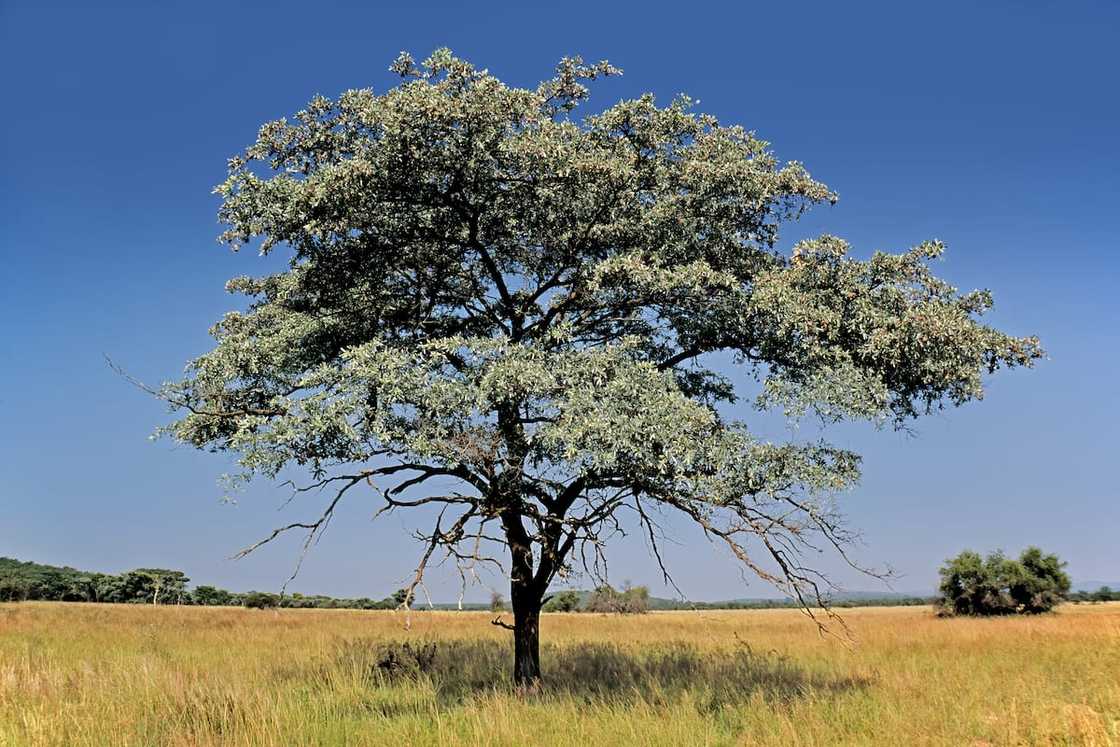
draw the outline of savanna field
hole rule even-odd
[[[508,683],[510,638],[483,613],[389,612],[236,609],[47,603],[0,604],[0,745],[440,745],[701,744],[824,745],[844,744],[949,745],[1120,744],[1120,603],[1065,605],[1057,613],[1030,618],[938,619],[927,607],[845,609],[852,643],[820,636],[813,623],[794,610],[659,612],[641,616],[545,614],[542,624],[542,659],[547,685],[539,695],[518,696]]]

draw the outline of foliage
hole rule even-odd
[[[1105,585],[1100,587],[1095,591],[1087,591],[1071,592],[1068,596],[1069,601],[1077,603],[1086,602],[1097,602],[1120,601],[1120,590],[1114,590],[1110,587]]]
[[[243,606],[250,609],[267,609],[279,607],[279,597],[274,594],[263,592],[250,591],[243,596]]]
[[[643,586],[632,587],[628,583],[621,592],[608,585],[603,585],[597,588],[588,598],[583,609],[588,612],[604,613],[641,614],[648,612],[649,606],[649,592],[647,587]]]
[[[581,597],[578,591],[566,590],[553,594],[546,602],[542,608],[544,612],[574,612],[579,610],[581,606]]]
[[[124,575],[124,583],[129,590],[128,594],[132,600],[140,600],[153,603],[182,603],[187,593],[186,587],[190,580],[181,571],[155,568],[146,568],[130,571]]]
[[[48,566],[6,558],[0,558],[0,601],[16,601],[40,599],[53,599],[69,601],[88,597],[93,595],[97,580],[72,568]]]
[[[235,596],[226,590],[211,586],[205,585],[200,585],[195,588],[192,594],[192,599],[195,604],[206,606],[229,606],[235,604]]]
[[[1063,569],[1065,565],[1055,554],[1046,555],[1036,547],[1030,547],[1023,551],[1018,560],[1007,558],[999,551],[989,554],[986,559],[970,550],[948,560],[941,569],[940,604],[947,613],[965,615],[1035,614],[1049,611],[1064,600],[1070,589],[1070,579]]]
[[[187,589],[189,579],[180,571],[164,569],[138,569],[118,575],[87,572],[67,567],[58,567],[0,557],[0,601],[72,601],[118,603],[143,603],[218,606],[241,606],[247,596],[208,585],[200,585],[192,591]],[[278,606],[295,608],[362,609],[393,609],[401,607],[406,595],[405,590],[399,590],[385,599],[375,600],[366,598],[342,599],[319,595],[306,596],[298,593],[276,597]]]
[[[820,543],[843,552],[851,536],[840,521],[833,498],[858,480],[859,456],[824,442],[770,443],[727,416],[725,406],[743,394],[714,362],[735,361],[739,380],[761,380],[755,406],[836,421],[861,418],[902,427],[910,418],[982,397],[984,375],[1003,367],[1029,365],[1042,354],[1035,339],[1008,336],[978,321],[992,303],[986,290],[960,294],[929,269],[944,247],[930,240],[904,252],[856,259],[843,239],[826,235],[778,250],[779,226],[836,195],[795,162],[782,164],[755,134],[697,111],[685,96],[660,107],[651,94],[623,101],[579,120],[572,113],[590,96],[586,82],[621,71],[569,57],[536,89],[509,88],[494,76],[440,49],[420,66],[404,53],[392,67],[403,81],[389,91],[351,90],[334,100],[318,96],[292,118],[266,123],[217,188],[225,243],[288,253],[288,269],[265,277],[232,279],[227,289],[249,297],[247,310],[229,312],[212,329],[216,347],[190,363],[187,378],[159,390],[181,417],[164,430],[182,443],[237,455],[246,479],[299,466],[313,476],[300,492],[334,488],[318,518],[286,524],[246,552],[290,530],[306,531],[311,544],[348,490],[372,490],[385,512],[421,506],[438,508],[408,591],[412,594],[434,554],[447,554],[469,579],[479,565],[508,561],[519,652],[535,650],[540,603],[552,582],[580,569],[604,583],[602,547],[627,509],[657,548],[656,521],[665,512],[683,515],[723,544],[740,562],[802,603],[821,600],[820,577],[800,556]]]
[[[0,601],[40,600],[172,604],[191,603],[185,587],[189,580],[182,572],[166,569],[137,569],[118,575],[86,572],[67,567],[58,567],[0,557]]]
[[[492,591],[490,599],[489,608],[491,612],[500,612],[506,610],[506,604],[503,596],[500,592]]]

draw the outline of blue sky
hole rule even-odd
[[[282,543],[236,563],[226,558],[282,520],[313,513],[310,502],[276,512],[286,493],[272,485],[255,485],[234,505],[221,504],[215,477],[230,468],[226,459],[146,439],[166,413],[108,369],[103,353],[148,382],[175,378],[188,358],[208,348],[207,327],[234,302],[221,289],[226,277],[268,269],[253,252],[234,254],[216,244],[214,185],[224,177],[225,159],[250,142],[261,122],[295,112],[314,94],[391,85],[387,66],[402,48],[420,57],[445,44],[513,85],[535,85],[565,53],[610,59],[627,73],[598,87],[592,108],[651,89],[663,100],[685,91],[724,121],[759,131],[781,158],[801,160],[842,198],[785,230],[783,244],[827,230],[849,239],[858,252],[903,248],[935,236],[949,245],[939,270],[958,286],[992,288],[997,303],[991,321],[1016,334],[1039,334],[1050,355],[1035,370],[996,377],[986,401],[920,421],[915,436],[844,427],[833,438],[865,454],[863,484],[844,499],[850,523],[864,532],[860,560],[896,568],[900,590],[931,589],[940,560],[964,548],[1017,550],[1031,542],[1062,555],[1075,579],[1120,579],[1117,401],[1120,157],[1115,45],[1120,9],[1116,3],[657,3],[471,4],[209,3],[68,4],[4,0],[0,5],[0,74],[3,84],[0,250],[4,281],[0,305],[0,555],[111,571],[143,566],[181,567],[197,581],[238,589],[279,587],[295,562],[297,543]],[[369,524],[372,507],[359,500],[346,506],[292,588],[341,595],[382,596],[400,585],[417,558],[406,515]],[[680,586],[695,600],[762,595],[763,585],[744,586],[732,561],[684,526],[673,526],[677,543],[666,548]],[[662,590],[640,539],[617,545],[611,575]],[[821,563],[851,588],[874,588],[825,557]],[[450,599],[455,587],[449,574],[434,577],[433,594]]]

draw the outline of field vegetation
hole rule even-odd
[[[655,612],[645,615],[545,614],[542,621],[544,688],[536,695],[518,696],[509,681],[510,637],[483,613],[218,608],[25,602],[0,605],[0,745],[214,745],[407,744],[566,745],[573,744],[952,745],[1119,744],[1120,734],[1120,603],[1065,605],[1053,614],[1024,617],[939,619],[931,606],[845,610],[852,643],[820,636],[813,622],[794,610]]]

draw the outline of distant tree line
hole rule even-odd
[[[650,607],[654,610],[746,610],[769,609],[801,609],[801,603],[791,598],[776,598],[774,599],[751,599],[709,602],[689,602],[674,600],[657,599]],[[849,598],[825,599],[829,608],[882,607],[909,606],[928,606],[937,603],[937,597],[909,596],[900,595],[874,596],[869,595]]]
[[[766,609],[799,609],[800,605],[796,600],[789,598],[732,600],[709,602],[698,602],[652,597],[645,586],[632,587],[626,586],[620,591],[607,586],[601,586],[593,591],[559,591],[548,598],[543,609],[547,612],[643,613],[647,611],[684,610],[743,610]],[[832,608],[846,608],[870,606],[927,606],[935,603],[938,598],[931,596],[927,597],[898,595],[894,596],[863,596],[848,598],[825,599]]]
[[[1100,587],[1095,591],[1080,591],[1072,592],[1066,596],[1070,602],[1077,603],[1086,603],[1116,601],[1120,601],[1120,589],[1115,590],[1106,585]]]
[[[187,588],[190,580],[181,570],[142,568],[115,575],[77,570],[0,557],[0,602],[32,600],[54,601],[215,606],[243,606],[251,608],[394,609],[402,606],[406,591],[402,589],[383,599],[330,597],[325,595],[279,594],[258,591],[234,592],[208,585]],[[831,608],[936,605],[945,613],[986,615],[1042,612],[1064,600],[1076,603],[1120,601],[1120,590],[1104,586],[1095,591],[1069,591],[1069,581],[1057,556],[1045,555],[1036,548],[1028,548],[1017,561],[995,552],[986,558],[968,550],[942,566],[941,597],[897,596],[840,598],[829,600]],[[757,599],[710,602],[695,602],[651,597],[647,587],[624,585],[620,591],[606,584],[591,591],[561,590],[547,596],[543,609],[547,612],[577,612],[639,614],[652,610],[734,610],[798,608],[794,599]],[[498,612],[508,608],[503,597],[495,592],[488,608]],[[466,604],[463,609],[486,609],[488,605]]]
[[[192,604],[191,593],[186,587],[190,580],[181,571],[155,568],[140,568],[117,575],[80,571],[72,568],[51,566],[0,557],[0,601],[44,600],[57,601],[165,604]]]
[[[282,608],[355,609],[373,610],[398,608],[405,602],[406,592],[403,588],[383,599],[357,598],[335,598],[323,595],[283,594],[255,591],[237,593],[209,585],[187,588],[190,580],[181,570],[142,568],[115,575],[41,564],[0,557],[0,602],[27,601],[51,601],[215,606],[241,606],[257,609]],[[647,587],[626,585],[620,592],[605,584],[591,592],[562,591],[551,596],[548,611],[572,611],[642,613],[649,609],[650,594]],[[503,597],[495,592],[490,604],[491,609],[501,610],[506,607]]]
[[[50,601],[225,606],[346,609],[391,609],[400,606],[404,599],[403,589],[380,601],[367,598],[343,599],[320,595],[303,595],[297,593],[282,595],[254,591],[238,593],[207,585],[187,588],[190,580],[182,571],[153,568],[142,568],[114,575],[20,561],[9,558],[0,558],[0,601]]]

